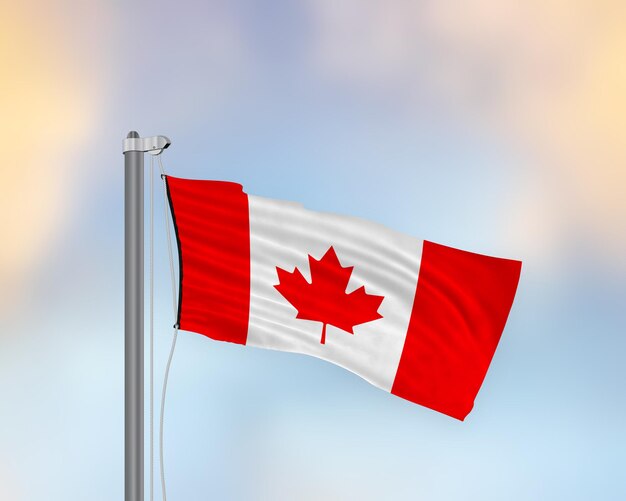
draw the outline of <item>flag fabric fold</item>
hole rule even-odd
[[[248,195],[239,184],[220,181],[190,180],[166,176],[167,192],[178,244],[180,275],[178,322],[180,329],[202,334],[216,340],[311,355],[344,367],[390,393],[462,420],[471,410],[497,346],[513,302],[521,270],[521,262],[477,254],[414,238],[362,219],[307,210],[301,204]]]

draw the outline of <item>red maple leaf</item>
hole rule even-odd
[[[323,322],[321,344],[325,344],[326,326],[330,324],[353,335],[353,327],[383,317],[377,311],[384,297],[365,293],[364,285],[347,295],[345,291],[352,273],[353,267],[342,267],[332,245],[321,259],[317,260],[308,255],[311,274],[311,284],[306,280],[297,267],[291,273],[277,267],[279,284],[274,286],[282,296],[294,306],[298,312],[295,318]]]

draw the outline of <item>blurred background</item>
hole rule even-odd
[[[104,500],[123,499],[123,170],[122,139],[134,128],[143,136],[166,134],[173,142],[162,158],[167,171],[175,176],[238,181],[256,195],[300,201],[310,208],[364,217],[418,237],[472,251],[524,260],[517,300],[472,414],[463,423],[382,392],[347,371],[312,358],[217,343],[196,334],[181,331],[169,384],[165,439],[169,497],[173,500],[626,500],[626,365],[626,3],[607,0],[501,2],[490,0],[455,2],[397,0],[137,1],[24,0],[0,5],[0,139],[2,146],[0,202],[0,500]],[[173,324],[161,191],[156,192],[156,379],[159,392]]]

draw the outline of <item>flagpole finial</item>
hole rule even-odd
[[[136,151],[144,153],[148,153],[155,156],[161,154],[163,150],[170,146],[171,143],[170,139],[165,136],[154,136],[142,138],[136,131],[130,131],[127,136],[123,141],[123,154],[132,151]]]

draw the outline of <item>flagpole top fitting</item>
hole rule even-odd
[[[170,146],[171,142],[166,136],[154,136],[142,138],[135,130],[128,133],[128,137],[123,140],[123,154],[132,151],[136,151],[150,154],[155,156],[161,154],[163,150]]]

